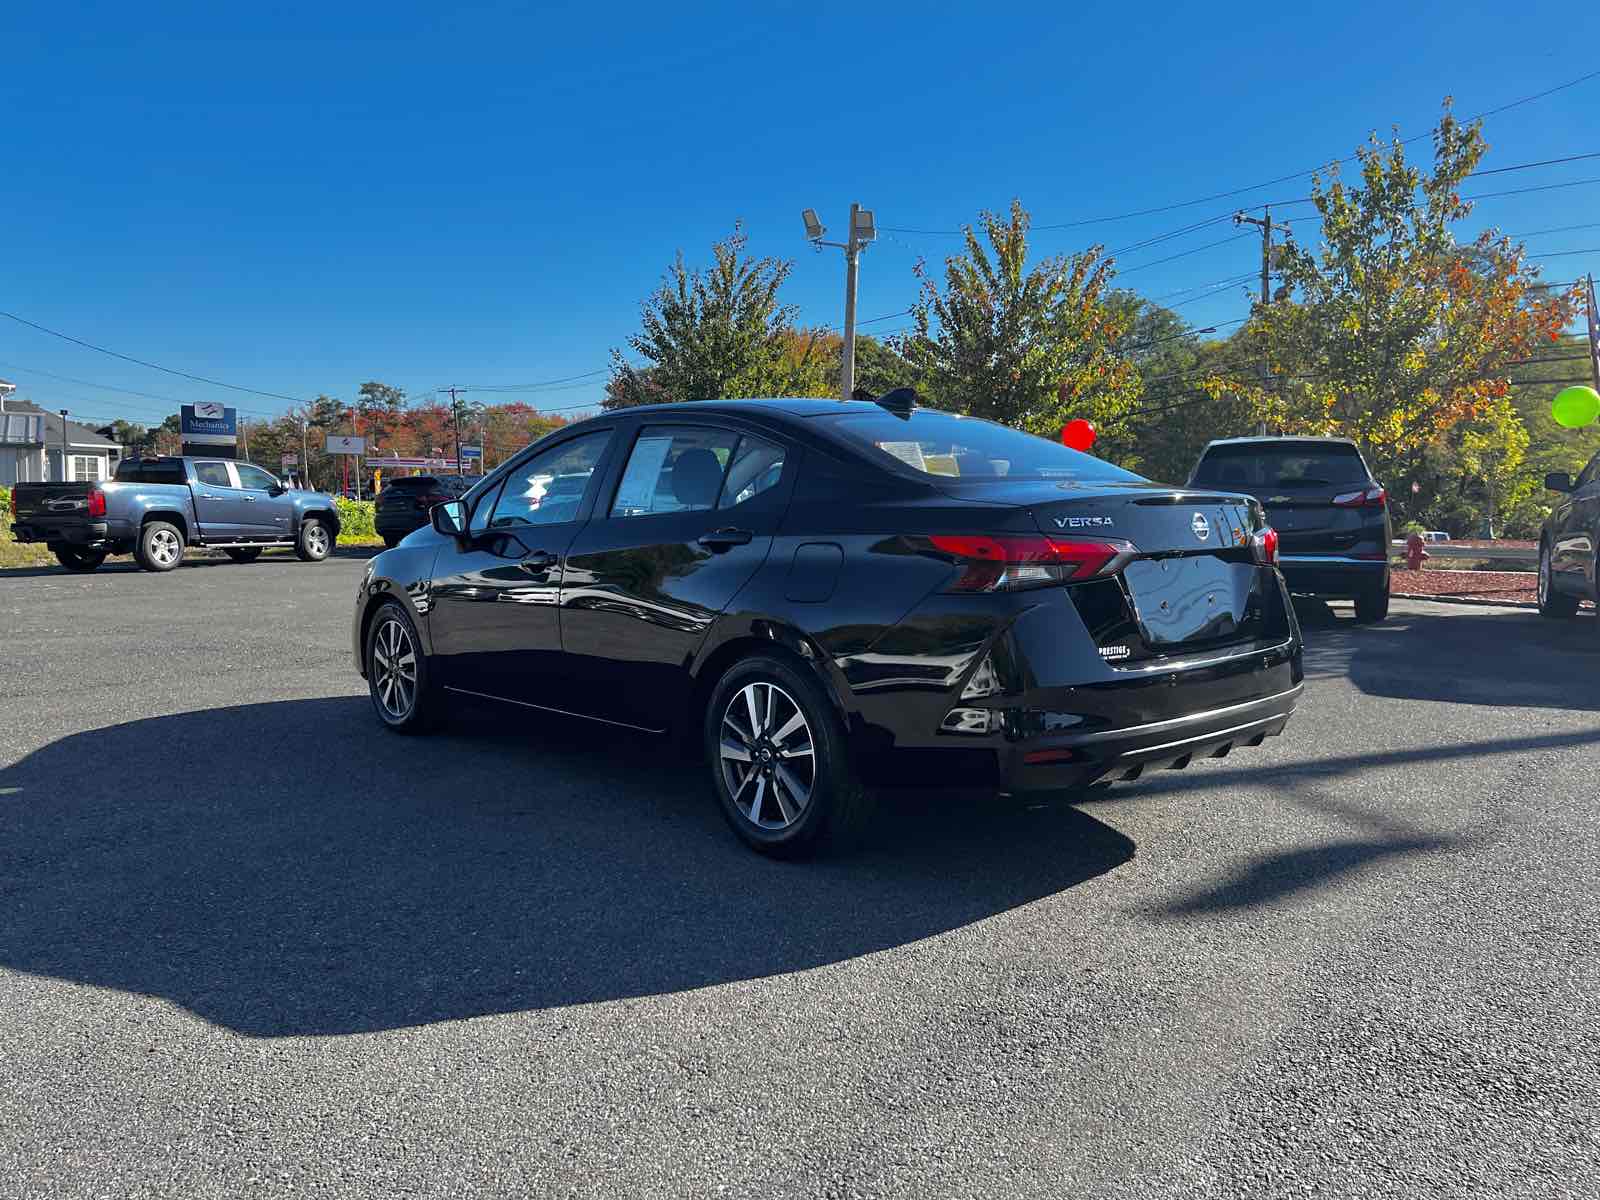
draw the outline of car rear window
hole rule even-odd
[[[980,419],[920,408],[903,417],[889,413],[845,412],[819,418],[848,442],[925,475],[973,480],[1018,479],[1057,479],[1073,481],[1142,481],[1142,477],[1054,441]]]
[[[438,480],[430,476],[417,476],[386,480],[383,485],[383,492],[408,493],[414,493],[418,494],[440,490],[440,485]]]
[[[1284,487],[1315,487],[1365,483],[1369,480],[1367,469],[1355,447],[1338,444],[1270,443],[1217,446],[1207,450],[1196,469],[1192,483],[1203,486],[1221,488]]]
[[[182,462],[178,460],[146,460],[130,459],[119,463],[114,476],[116,482],[130,482],[172,484],[181,484],[186,481]]]

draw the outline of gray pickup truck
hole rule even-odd
[[[179,565],[186,547],[217,547],[237,562],[250,562],[270,546],[292,546],[303,561],[322,561],[332,552],[340,528],[334,498],[324,493],[286,489],[274,476],[254,465],[221,459],[163,457],[126,459],[118,465],[113,482],[18,483],[13,490],[13,534],[18,542],[45,543],[68,571],[94,571],[109,554],[131,552],[146,571],[168,571]]]

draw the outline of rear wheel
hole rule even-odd
[[[181,532],[176,526],[164,521],[151,521],[143,527],[134,551],[135,560],[146,571],[163,572],[173,570],[181,563],[184,547],[184,540]]]
[[[401,536],[388,534],[381,535],[384,546],[388,549],[393,549],[402,540]]]
[[[309,518],[302,523],[296,546],[296,554],[302,561],[318,562],[327,558],[333,547],[333,536],[329,526],[314,518]]]
[[[704,739],[718,804],[737,835],[758,852],[781,857],[801,857],[855,839],[870,817],[870,797],[856,777],[846,754],[843,726],[820,684],[787,662],[763,655],[733,665],[717,684],[708,707]]]
[[[231,560],[237,563],[247,563],[255,561],[260,555],[262,551],[260,547],[228,547],[224,552]]]
[[[107,555],[105,550],[94,551],[58,544],[50,547],[61,565],[70,572],[85,573],[94,571],[102,564]]]
[[[1358,623],[1368,624],[1381,622],[1388,616],[1390,597],[1388,586],[1384,586],[1369,591],[1357,597],[1355,603],[1355,615]]]
[[[1551,550],[1548,541],[1540,545],[1537,584],[1537,598],[1539,611],[1542,616],[1553,619],[1571,618],[1576,612],[1579,604],[1578,598],[1555,591]]]
[[[408,612],[398,602],[385,601],[370,622],[366,643],[366,662],[370,696],[377,716],[386,727],[398,733],[411,734],[426,732],[436,726],[442,713],[440,697],[432,685],[430,664],[422,649],[421,640]]]

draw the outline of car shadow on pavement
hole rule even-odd
[[[63,737],[0,772],[0,967],[165,998],[221,1026],[252,1036],[341,1034],[690,989],[824,966],[961,927],[1085,882],[1130,860],[1135,844],[1094,817],[1065,806],[1032,810],[957,797],[919,804],[892,798],[876,839],[851,854],[794,864],[761,859],[738,844],[714,808],[700,769],[662,742],[487,710],[459,715],[452,730],[431,738],[396,738],[377,728],[365,697],[267,703],[159,717]]]

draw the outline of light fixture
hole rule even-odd
[[[876,237],[876,232],[874,216],[871,210],[857,209],[855,213],[855,227],[854,231],[855,239],[858,243],[873,242]]]
[[[815,210],[811,208],[807,208],[802,211],[802,218],[805,225],[807,238],[814,241],[822,238],[826,231],[819,219]]]

